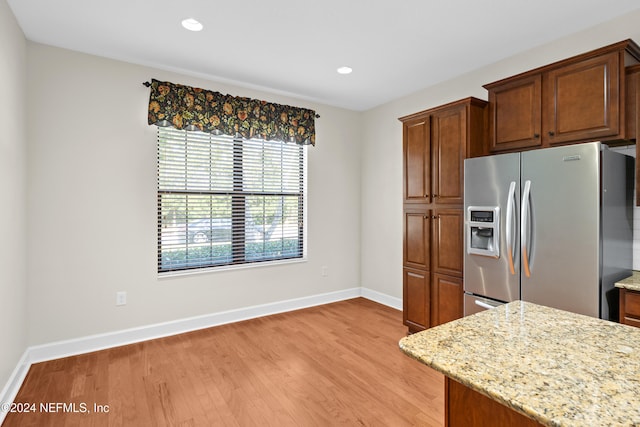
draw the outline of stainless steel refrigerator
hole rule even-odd
[[[593,142],[553,148],[467,159],[464,165],[465,225],[464,286],[464,314],[470,314],[518,299],[604,319],[617,320],[618,304],[614,282],[631,275],[632,247],[634,158],[607,149],[606,145]]]

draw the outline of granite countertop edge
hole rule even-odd
[[[632,275],[615,283],[615,287],[620,288],[628,289],[629,290],[636,291],[640,292],[640,271],[636,271],[632,271]]]

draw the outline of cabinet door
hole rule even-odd
[[[619,106],[620,90],[619,52],[614,52],[565,66],[551,71],[544,75],[544,87],[543,140],[552,144],[617,136],[621,132]]]
[[[627,139],[632,140],[637,140],[637,135],[639,127],[640,115],[640,64],[632,66],[626,67],[626,76],[625,115],[626,119],[625,134]]]
[[[430,211],[407,211],[404,213],[405,217],[404,226],[404,260],[405,266],[425,270],[429,270],[430,258],[430,236],[431,222]]]
[[[429,272],[404,268],[403,271],[403,322],[409,329],[411,333],[426,329],[430,327],[430,285]]]
[[[433,222],[432,267],[432,271],[436,273],[459,277],[462,277],[463,269],[463,224],[464,218],[462,209],[436,209],[434,212]]]
[[[638,327],[640,327],[640,293],[622,288],[620,291],[620,312],[619,319],[620,323]]]
[[[501,85],[494,86],[489,89],[489,111],[490,151],[495,152],[506,151],[532,147],[540,147],[541,143],[542,79],[541,75],[535,75],[524,78],[507,82]]]
[[[429,203],[430,199],[431,176],[430,163],[431,154],[430,151],[430,129],[429,116],[409,122],[403,124],[403,131],[404,183],[404,194],[405,202]]]
[[[467,115],[465,106],[457,106],[457,107],[437,112],[432,115],[431,133],[433,190],[432,199],[439,204],[463,204],[463,162],[466,152],[467,126]]]
[[[625,98],[626,122],[626,137],[627,139],[636,141],[636,166],[636,206],[640,206],[640,145],[637,141],[638,135],[640,132],[640,64],[626,68],[626,94]]]
[[[461,278],[434,274],[432,286],[432,303],[433,301],[431,326],[436,326],[463,317],[463,282]]]

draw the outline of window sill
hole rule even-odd
[[[197,275],[213,273],[235,271],[239,270],[263,268],[292,264],[304,263],[309,260],[305,257],[301,258],[282,260],[268,261],[257,263],[253,263],[213,267],[200,268],[187,270],[157,273],[159,279],[168,279],[180,277]]]

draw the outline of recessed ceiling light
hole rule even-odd
[[[352,68],[345,66],[338,68],[337,71],[340,74],[349,74],[353,72]]]
[[[187,18],[187,19],[182,20],[182,26],[186,29],[192,31],[200,31],[203,29],[203,25],[198,21],[195,19],[191,18]]]

